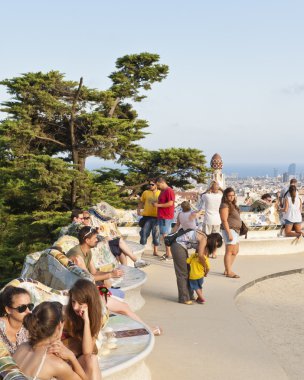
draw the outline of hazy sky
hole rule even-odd
[[[225,163],[255,163],[259,164],[303,162],[304,88],[304,2],[291,0],[272,0],[172,1],[118,0],[114,1],[92,0],[43,0],[1,1],[1,12],[0,35],[1,41],[0,78],[8,78],[29,71],[45,71],[56,69],[66,73],[67,78],[76,80],[83,76],[85,85],[103,89],[111,85],[107,76],[113,71],[116,58],[128,54],[146,51],[160,54],[161,62],[169,65],[170,71],[167,80],[155,85],[143,102],[135,105],[140,117],[149,120],[151,134],[140,143],[150,149],[173,147],[193,147],[203,150],[209,162],[213,153],[217,152],[221,154]],[[3,86],[0,90],[1,101],[6,97]]]

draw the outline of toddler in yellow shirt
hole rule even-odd
[[[198,297],[196,301],[197,303],[202,304],[207,300],[203,297],[202,286],[204,281],[204,277],[206,277],[210,269],[210,265],[208,257],[204,255],[204,257],[201,262],[201,260],[196,252],[187,258],[187,262],[190,266],[189,278],[189,282],[191,290],[195,291]],[[204,264],[202,262],[203,260]]]

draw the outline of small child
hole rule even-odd
[[[187,263],[190,265],[189,282],[191,290],[195,291],[198,297],[196,300],[197,303],[202,304],[206,301],[203,296],[202,287],[204,281],[204,277],[206,277],[209,271],[210,267],[209,258],[205,254],[204,257],[205,262],[203,265],[197,253],[193,253],[188,259],[187,257]]]

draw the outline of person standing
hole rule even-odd
[[[163,237],[163,238],[170,233],[172,224],[174,219],[174,208],[175,194],[172,188],[168,186],[164,178],[161,177],[156,180],[156,184],[159,190],[161,191],[157,201],[153,201],[152,204],[157,208],[157,212],[158,222],[160,233]],[[172,259],[171,250],[169,246],[166,246],[166,253],[160,258],[164,260],[168,259]]]
[[[229,187],[224,190],[222,200],[220,207],[220,215],[222,223],[221,227],[223,239],[225,243],[225,252],[224,261],[225,269],[224,276],[231,278],[239,278],[240,276],[236,274],[232,271],[232,266],[239,251],[239,235],[242,223],[240,216],[240,211],[236,203],[236,198],[234,188]]]
[[[187,305],[191,305],[193,297],[193,287],[190,286],[189,279],[189,265],[187,264],[188,254],[188,250],[194,249],[198,255],[198,259],[204,268],[204,272],[208,273],[208,263],[207,256],[213,253],[216,249],[222,245],[222,236],[218,233],[214,233],[207,236],[201,230],[192,230],[178,237],[171,247],[178,291],[178,302]],[[197,303],[200,303],[200,298]]]
[[[205,234],[208,235],[212,233],[220,233],[220,228],[221,220],[219,210],[222,198],[222,192],[217,182],[212,181],[211,185],[208,191],[201,196],[202,205],[202,209],[204,209],[205,213],[203,221],[202,229]],[[216,258],[216,251],[212,254],[212,258]]]
[[[148,238],[152,231],[153,255],[158,257],[157,253],[159,244],[159,238],[160,238],[158,221],[157,216],[157,209],[153,203],[157,201],[160,194],[160,190],[158,190],[155,181],[149,180],[148,190],[145,190],[141,196],[140,201],[138,204],[137,214],[143,216],[143,225],[140,231],[140,245],[146,245]],[[142,208],[143,212],[141,213]]]

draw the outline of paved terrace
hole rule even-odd
[[[304,267],[304,253],[293,255],[269,256],[239,256],[236,261],[234,271],[240,275],[241,279],[229,279],[223,276],[223,256],[211,261],[211,271],[206,280],[205,287],[206,305],[195,304],[190,306],[178,304],[174,270],[172,262],[161,262],[153,258],[151,252],[147,251],[143,257],[150,259],[151,265],[145,269],[148,275],[148,280],[143,289],[143,295],[146,300],[145,307],[138,313],[149,324],[158,324],[163,327],[165,334],[161,337],[157,337],[155,347],[151,355],[147,358],[146,362],[151,370],[153,380],[205,379],[212,380],[273,380],[285,380],[289,378],[281,366],[278,358],[273,355],[263,341],[236,306],[234,298],[238,289],[242,286],[258,278],[275,273]]]

